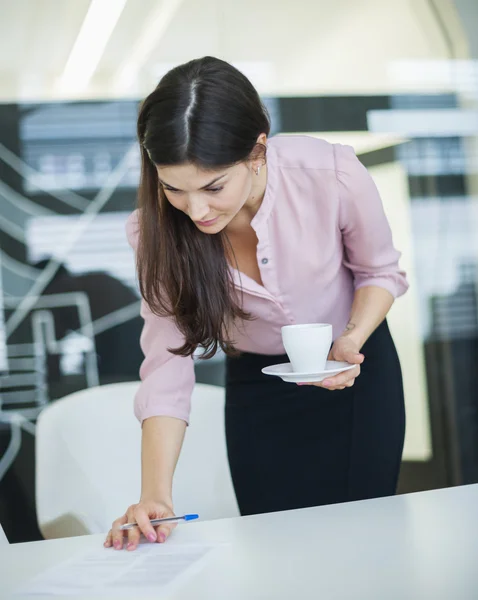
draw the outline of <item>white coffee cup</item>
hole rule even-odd
[[[319,323],[317,324],[309,324],[289,325],[281,328],[283,344],[292,365],[293,371],[299,373],[319,373],[325,369],[327,359],[330,349],[332,341],[332,324],[327,324]]]

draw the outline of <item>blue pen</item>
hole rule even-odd
[[[199,518],[199,515],[195,514],[188,514],[188,515],[154,519],[150,520],[150,524],[154,526],[164,523],[176,523],[181,521],[185,521],[185,522],[194,520]],[[120,527],[120,530],[128,530],[138,526],[138,523],[128,523]]]

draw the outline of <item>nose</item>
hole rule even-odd
[[[204,199],[198,198],[194,198],[190,197],[188,205],[188,214],[191,219],[196,222],[205,220],[208,215],[210,211],[208,204]]]

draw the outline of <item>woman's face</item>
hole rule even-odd
[[[218,233],[227,226],[243,207],[251,195],[253,188],[253,167],[250,162],[242,163],[220,170],[202,170],[190,163],[174,166],[157,166],[158,177],[167,199],[175,208],[187,214],[200,230],[208,234]]]

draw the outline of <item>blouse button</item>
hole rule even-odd
[[[263,258],[261,262],[265,265],[268,264],[269,260],[267,258]]]

